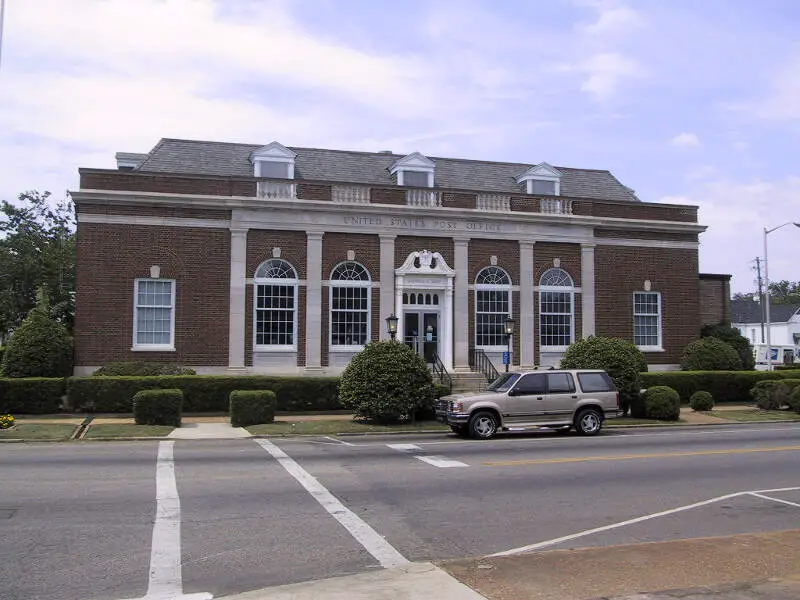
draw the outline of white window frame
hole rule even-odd
[[[138,278],[134,280],[133,301],[133,328],[132,351],[175,351],[175,328],[176,312],[175,308],[176,292],[176,280],[164,278]],[[139,308],[154,308],[150,306],[139,306],[138,302],[139,288],[141,282],[162,282],[171,284],[170,313],[170,342],[167,344],[150,344],[138,342],[138,312]],[[155,308],[166,308],[162,305]]]
[[[431,188],[434,187],[434,173],[432,170],[414,169],[408,169],[404,168],[397,172],[397,180],[398,186],[406,186],[405,179],[405,172],[423,173],[427,175],[427,186],[423,186]]]
[[[541,275],[538,288],[539,294],[538,310],[539,314],[538,325],[538,329],[540,352],[557,352],[564,353],[569,345],[575,341],[575,291],[574,280],[567,271],[561,268],[554,267],[547,270]],[[546,314],[561,315],[566,313],[542,313],[542,297],[543,293],[554,293],[568,294],[570,300],[569,327],[569,343],[566,345],[546,345],[542,344],[542,337],[544,329],[542,321],[542,317]],[[554,271],[558,271],[564,274],[568,278],[570,285],[542,285],[545,276]]]
[[[349,353],[362,351],[365,345],[351,344],[353,345],[333,345],[333,302],[334,288],[364,288],[367,290],[366,325],[366,340],[368,344],[371,340],[372,298],[372,281],[370,272],[364,265],[356,261],[343,261],[335,265],[331,271],[331,275],[328,283],[329,291],[329,303],[328,338],[329,352],[334,353],[338,352]],[[366,280],[350,280],[334,279],[333,277],[338,268],[347,264],[354,264],[360,266],[364,271],[369,279]]]
[[[513,283],[509,273],[504,269],[493,265],[484,267],[478,272],[475,278],[474,291],[474,340],[475,348],[482,349],[486,352],[505,352],[508,347],[507,341],[500,345],[482,345],[478,344],[478,298],[479,292],[494,291],[499,291],[506,292],[508,296],[508,311],[504,318],[513,317]],[[496,269],[504,274],[508,282],[507,284],[494,284],[478,283],[479,277],[488,269]],[[484,314],[500,314],[498,313],[481,313]]]
[[[253,283],[253,312],[252,317],[253,321],[252,338],[254,352],[297,352],[298,343],[299,293],[299,279],[297,270],[292,263],[282,259],[274,258],[263,262],[256,268]],[[292,344],[257,344],[258,333],[257,328],[258,318],[258,292],[259,286],[274,285],[289,287],[293,287],[293,313]],[[277,278],[257,277],[258,273],[265,264],[271,262],[282,262],[289,266],[294,274],[294,278]]]
[[[638,349],[644,352],[664,352],[663,341],[662,323],[663,317],[661,293],[652,291],[635,291],[632,296],[633,306],[632,304],[633,320],[633,340]],[[656,317],[657,321],[657,327],[658,343],[655,345],[640,345],[636,343],[636,316],[651,317]],[[640,314],[636,312],[636,296],[640,294],[643,295],[655,295],[657,299],[658,314],[654,315],[650,313],[644,313]]]

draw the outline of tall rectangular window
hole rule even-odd
[[[540,347],[566,347],[572,342],[573,298],[572,292],[541,291],[540,296]]]
[[[256,286],[256,346],[292,346],[294,342],[295,307],[296,285],[261,284]]]
[[[135,282],[134,349],[174,350],[175,293],[175,281],[162,279],[137,279]]]
[[[476,295],[476,347],[505,346],[507,343],[505,328],[505,321],[511,312],[509,300],[509,292],[504,290],[477,290]]]
[[[639,347],[658,349],[662,349],[661,330],[661,311],[660,292],[634,292],[634,344]]]
[[[363,346],[368,342],[369,287],[357,287],[331,286],[331,346]]]

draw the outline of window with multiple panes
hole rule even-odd
[[[553,181],[532,179],[529,183],[530,194],[541,195],[556,195],[556,183]]]
[[[559,268],[547,269],[539,281],[540,345],[543,351],[561,350],[573,342],[574,303],[574,287],[573,280],[567,272]]]
[[[280,259],[270,259],[260,265],[256,271],[254,280],[255,338],[255,346],[260,349],[281,350],[296,350],[298,276],[295,268],[289,263]]]
[[[661,305],[660,292],[635,292],[633,300],[634,308],[634,343],[639,347],[662,349],[661,335]]]
[[[511,280],[508,274],[501,268],[494,266],[484,268],[478,274],[475,281],[475,317],[476,347],[484,348],[491,347],[500,347],[504,349],[507,343],[507,337],[505,331],[505,319],[512,315],[511,296]]]
[[[168,350],[174,349],[175,299],[175,281],[164,279],[136,279],[135,286],[134,343],[134,349],[145,349]]]
[[[417,171],[403,170],[403,185],[413,187],[429,187],[429,175],[427,172]]]
[[[362,346],[368,343],[370,334],[370,302],[371,290],[369,273],[363,266],[355,262],[348,261],[339,264],[333,269],[330,280],[330,348],[354,346]]]

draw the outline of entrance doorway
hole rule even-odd
[[[433,364],[435,355],[439,354],[439,316],[437,312],[432,312],[405,310],[403,314],[404,331],[402,340],[429,364]]]

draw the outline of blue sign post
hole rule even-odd
[[[505,350],[502,354],[502,364],[506,365],[510,364],[510,352],[506,351]]]

